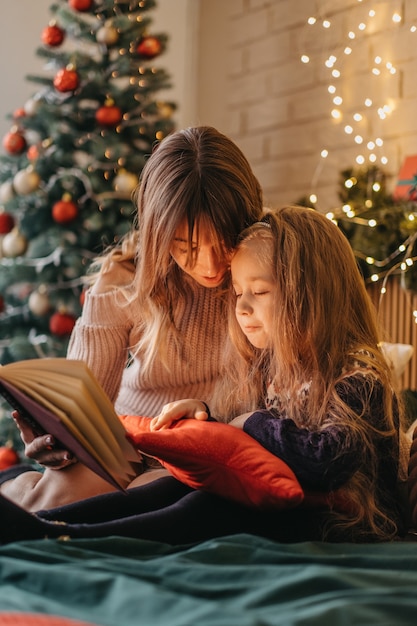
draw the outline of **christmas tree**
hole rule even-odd
[[[400,276],[402,286],[411,292],[417,293],[417,205],[415,195],[399,199],[388,192],[386,182],[387,176],[385,172],[376,166],[357,168],[350,168],[340,172],[338,196],[341,204],[328,213],[328,217],[334,220],[347,237],[357,259],[366,283],[378,282],[382,285],[387,278],[395,275]],[[317,208],[310,198],[304,197],[298,200],[298,204]]]
[[[92,259],[124,234],[132,223],[134,208],[131,197],[146,159],[157,143],[174,129],[174,103],[156,100],[157,91],[169,88],[169,74],[155,65],[155,60],[166,48],[167,36],[150,32],[152,21],[148,14],[157,4],[152,0],[58,0],[50,7],[51,19],[40,34],[40,46],[35,53],[43,59],[45,75],[25,77],[36,85],[34,95],[10,116],[10,129],[3,139],[3,152],[0,161],[0,364],[23,359],[65,355],[70,333],[82,307],[83,278]]]

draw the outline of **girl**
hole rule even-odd
[[[243,404],[250,413],[231,421],[289,464],[306,491],[338,493],[338,500],[348,504],[317,520],[316,537],[387,539],[395,535],[401,522],[396,490],[399,467],[399,445],[400,415],[390,370],[381,352],[375,314],[349,244],[339,229],[327,218],[314,210],[297,207],[287,207],[268,214],[263,221],[252,226],[243,233],[231,265],[235,304],[230,320],[230,335],[234,348],[212,404],[214,413],[229,421]],[[153,429],[165,427],[181,416],[204,418],[203,407],[198,401],[169,404],[153,422]],[[311,528],[312,518],[306,517],[306,522]],[[264,410],[255,410],[263,404]]]
[[[216,415],[247,432],[291,467],[308,495],[305,505],[289,510],[264,512],[244,507],[200,491],[194,491],[167,477],[133,491],[136,503],[122,495],[100,496],[89,501],[31,516],[4,499],[0,499],[0,519],[7,520],[0,532],[1,540],[66,534],[73,537],[95,537],[112,533],[177,543],[190,542],[233,532],[250,532],[289,542],[313,540],[348,541],[374,541],[389,540],[404,532],[398,494],[400,409],[391,378],[391,371],[378,347],[379,341],[374,312],[348,242],[333,222],[314,210],[297,207],[287,207],[273,212],[244,232],[231,262],[234,295],[230,320],[230,358],[211,405]],[[184,417],[207,419],[207,407],[200,400],[184,400],[168,404],[153,422],[153,429],[168,427],[174,420]],[[247,413],[232,419],[237,407],[244,405]],[[66,524],[64,528],[54,525],[53,521]]]

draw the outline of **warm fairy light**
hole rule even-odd
[[[332,68],[337,60],[337,58],[333,55],[331,55],[325,62],[325,66],[329,68]]]
[[[356,146],[362,146],[362,152],[354,157],[356,165],[362,166],[367,163],[386,165],[388,161],[387,155],[382,153],[383,142],[382,138],[373,136],[372,129],[383,123],[396,107],[396,100],[389,96],[381,100],[381,93],[389,93],[390,86],[388,81],[397,71],[385,50],[386,38],[376,37],[372,44],[373,52],[368,62],[364,56],[364,50],[369,48],[369,44],[366,40],[374,31],[376,18],[378,31],[383,32],[397,28],[404,21],[401,12],[402,3],[397,3],[401,6],[388,14],[379,10],[379,6],[372,6],[367,10],[364,5],[358,20],[347,26],[347,31],[343,33],[343,23],[341,33],[333,33],[327,51],[324,39],[327,35],[322,32],[316,32],[316,39],[321,45],[312,47],[315,56],[319,55],[319,61],[328,71],[328,83],[326,87],[330,97],[329,116],[335,122],[346,121],[340,127]],[[339,21],[332,23],[333,11],[323,6],[332,4],[322,1],[315,4],[322,5],[319,14],[308,17],[307,25],[330,30],[341,27]],[[352,113],[350,93],[355,94],[355,89],[357,95],[363,93],[362,102],[358,103],[357,110]],[[367,71],[364,82],[365,88],[355,86],[355,71],[360,66],[362,79]],[[312,51],[306,50],[300,57],[302,63],[310,63],[314,60]],[[313,177],[313,185],[317,184],[317,180],[322,170],[322,166],[318,164]],[[417,19],[409,28],[411,32],[417,32]],[[346,14],[346,22],[355,18],[355,13]],[[380,191],[380,185],[375,183],[372,188],[374,192]],[[377,85],[380,80],[384,81],[383,89]],[[398,86],[394,84],[393,93],[397,94]],[[376,0],[372,2],[368,1],[370,5],[377,5]],[[345,96],[346,82],[350,88],[346,92]],[[357,59],[358,49],[361,56]],[[356,184],[349,181],[346,185]],[[365,4],[365,0],[357,0]]]
[[[372,228],[374,228],[377,224],[376,220],[374,219],[370,219],[368,222],[368,226]]]
[[[327,158],[328,154],[328,150],[327,149],[323,149],[320,154],[322,158]]]
[[[372,208],[373,204],[372,200],[370,199],[366,199],[365,202],[365,207],[368,209]],[[374,220],[370,220],[371,222]],[[369,226],[369,223],[368,224]]]
[[[378,192],[381,190],[381,186],[379,182],[375,182],[372,187],[373,191]]]
[[[373,274],[371,277],[371,281],[374,282],[378,282],[379,280],[379,275],[377,274]]]
[[[313,194],[312,193],[309,197],[309,201],[313,204],[317,203],[317,195]]]
[[[366,261],[369,265],[373,265],[375,261],[373,257],[368,257],[370,256],[366,257]]]
[[[410,32],[414,33],[415,32],[417,31],[417,27],[416,25],[412,25],[410,28]]]

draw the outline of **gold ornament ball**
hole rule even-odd
[[[0,203],[6,203],[14,197],[14,191],[12,182],[8,181],[7,181],[0,185]]]
[[[39,186],[40,182],[40,177],[35,171],[30,169],[25,169],[27,170],[22,170],[16,173],[13,180],[13,186],[15,191],[20,195],[26,195],[31,193],[36,190]]]
[[[109,25],[105,25],[99,29],[96,33],[96,39],[98,43],[102,43],[106,45],[112,45],[117,42],[119,38],[119,34],[116,28]]]
[[[26,252],[28,244],[26,237],[20,233],[18,229],[14,228],[12,231],[4,236],[2,242],[2,252],[5,257],[9,257],[14,258],[22,255]]]
[[[28,301],[28,305],[30,310],[34,315],[41,316],[45,315],[49,311],[51,307],[50,301],[47,294],[37,290],[30,294]]]
[[[125,170],[120,170],[118,174],[114,177],[113,185],[115,190],[122,193],[131,193],[135,189],[138,184],[138,177],[134,174]]]

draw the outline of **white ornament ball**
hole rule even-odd
[[[117,42],[119,38],[119,34],[116,28],[109,25],[105,25],[99,29],[96,33],[96,39],[98,43],[102,43],[108,45],[112,45]]]
[[[31,193],[36,190],[39,186],[40,182],[40,176],[33,170],[31,169],[22,170],[17,172],[13,180],[13,186],[16,192],[21,195],[26,195]]]
[[[14,191],[12,182],[11,181],[7,181],[0,185],[0,203],[5,203],[12,199],[14,195]]]
[[[25,111],[28,116],[32,116],[36,114],[39,107],[39,101],[36,99],[30,99],[25,103],[24,108]]]
[[[92,156],[88,153],[81,150],[76,150],[78,151],[73,152],[73,158],[76,165],[83,169],[87,169],[87,167],[91,164],[92,160]]]
[[[139,181],[137,176],[134,174],[125,170],[120,170],[118,174],[114,177],[113,183],[114,189],[119,192],[129,194],[137,187]]]
[[[23,255],[26,251],[28,246],[28,242],[25,236],[16,228],[15,228],[4,236],[2,242],[2,252],[5,257],[17,257]]]
[[[47,294],[37,290],[31,293],[28,300],[28,305],[31,312],[36,315],[41,316],[45,315],[51,309],[51,304]]]

